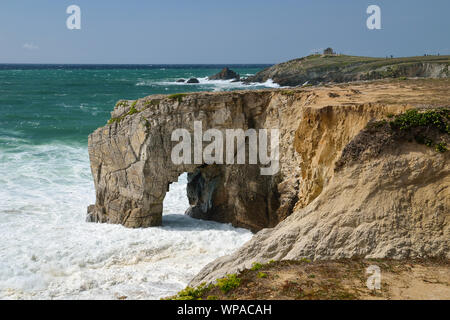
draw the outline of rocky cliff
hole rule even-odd
[[[382,119],[392,119],[410,109],[436,108],[442,110],[450,106],[450,80],[406,80],[369,82],[299,89],[247,91],[219,93],[200,93],[166,96],[151,96],[134,101],[120,101],[112,113],[112,118],[106,126],[95,131],[89,138],[89,151],[96,190],[96,204],[88,208],[88,221],[119,223],[129,227],[146,227],[160,225],[162,221],[162,204],[169,185],[183,172],[189,172],[188,196],[191,204],[188,214],[194,217],[232,223],[256,231],[267,228],[257,233],[251,241],[233,255],[224,257],[210,264],[194,279],[193,284],[213,280],[220,276],[249,266],[256,261],[308,258],[319,259],[383,257],[400,258],[423,257],[449,257],[450,179],[449,153],[434,150],[450,145],[448,133],[426,127],[424,135],[430,138],[417,139],[423,132],[415,132],[413,137],[396,133],[389,128],[386,121],[373,122]],[[215,128],[221,131],[232,128],[246,129],[275,128],[280,129],[280,171],[272,176],[261,176],[259,165],[173,164],[170,153],[176,143],[171,141],[172,131],[180,127],[194,132],[194,121],[201,121],[204,130]]]
[[[306,83],[311,84],[334,82],[338,83],[362,80],[373,80],[387,78],[412,77],[435,78],[448,78],[450,74],[449,72],[450,56],[430,56],[398,58],[380,58],[364,57],[341,55],[323,55],[317,54],[293,60],[270,67],[244,80],[248,83],[255,82],[264,82],[270,79],[283,86],[300,86]]]
[[[368,122],[372,119],[393,117],[393,113],[402,113],[405,109],[434,106],[447,108],[445,114],[447,121],[445,130],[427,133],[449,145],[449,98],[450,88],[448,80],[440,81],[415,81],[404,85],[386,83],[333,87],[313,91],[316,98],[313,102],[297,110],[302,113],[295,133],[294,148],[300,158],[301,178],[296,188],[298,200],[291,215],[274,228],[261,230],[253,239],[232,255],[220,258],[204,268],[190,284],[197,285],[202,282],[210,282],[222,276],[248,268],[255,262],[264,263],[271,260],[297,260],[304,258],[315,260],[350,258],[392,258],[396,259],[442,257],[449,260],[450,232],[450,175],[449,152],[440,153],[428,146],[419,144],[411,137],[399,137],[391,131],[388,121]],[[326,95],[334,97],[335,102],[321,100]]]
[[[213,128],[223,132],[228,129],[266,128],[267,125],[278,128],[280,124],[276,114],[278,105],[273,105],[270,123],[266,121],[268,109],[274,96],[284,96],[271,91],[247,92],[181,94],[169,96],[152,96],[134,101],[120,101],[112,113],[112,118],[106,126],[95,131],[89,138],[89,151],[96,192],[96,204],[88,208],[88,221],[98,222],[119,223],[129,227],[146,227],[162,225],[162,204],[170,183],[177,181],[179,175],[185,172],[189,172],[189,183],[187,191],[191,205],[188,214],[194,217],[230,223],[256,231],[264,227],[274,226],[287,216],[293,204],[288,198],[280,197],[277,187],[280,175],[272,176],[261,176],[259,165],[174,164],[171,159],[171,153],[177,142],[171,142],[171,136],[174,130],[182,128],[194,133],[194,121],[201,122],[203,131]],[[248,151],[248,140],[245,147]]]

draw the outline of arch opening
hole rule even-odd
[[[189,203],[186,190],[188,181],[187,182],[188,176],[187,172],[179,174],[178,180],[171,183],[170,182],[168,190],[165,196],[163,202],[163,210],[162,214],[164,219],[165,216],[177,214],[178,215],[184,215],[186,211],[189,207]]]

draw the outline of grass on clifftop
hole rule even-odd
[[[216,284],[209,284],[211,285],[202,284],[196,288],[188,287],[181,291],[176,295],[165,299],[167,300],[202,300],[207,293],[215,289],[221,290],[222,294],[226,294],[232,290],[238,288],[242,280],[235,274],[230,274],[217,280]],[[208,300],[216,300],[217,297],[209,295],[205,298]]]
[[[449,77],[450,56],[424,56],[392,58],[366,57],[355,56],[336,54],[338,55],[326,55],[316,54],[296,59],[272,66],[261,71],[245,80],[247,82],[262,82],[270,79],[283,86],[301,86],[307,81],[312,84],[331,82],[337,82],[341,83],[359,80],[374,80],[388,78],[406,79],[408,77],[417,74],[426,73],[424,64],[442,65],[443,66],[439,71],[439,77]]]
[[[155,106],[159,105],[160,101],[160,100],[155,99],[153,100],[148,100],[143,102],[144,106],[144,108],[140,110],[139,111],[136,107],[138,100],[135,100],[132,104],[129,111],[125,114],[119,117],[112,118],[108,120],[108,124],[119,123],[127,116],[136,114],[141,112],[151,106]],[[116,106],[115,108],[121,107],[125,107],[129,106],[127,101],[120,101]],[[146,127],[148,123],[149,123],[147,119],[146,122]]]
[[[160,100],[156,99],[152,99],[154,100],[148,100],[143,102],[144,106],[144,108],[140,110],[139,111],[136,107],[138,100],[135,100],[132,104],[130,110],[125,114],[119,117],[112,118],[108,120],[108,124],[119,123],[127,116],[139,113],[151,106],[157,106],[160,104]],[[178,94],[173,94],[166,97],[171,100],[176,100],[180,103],[182,102],[183,98],[184,97],[188,95],[184,93],[176,93]],[[125,101],[120,101],[120,102],[116,104],[115,108],[122,107],[127,107],[129,102]]]
[[[187,94],[181,93],[176,93],[178,94],[173,94],[168,96],[168,99],[175,100],[177,100],[180,104],[182,101],[183,97],[187,96]]]
[[[395,67],[404,64],[411,64],[428,62],[437,63],[450,63],[450,56],[422,56],[410,57],[388,58],[367,57],[344,55],[324,55],[326,56],[320,55],[312,55],[282,63],[275,66],[281,70],[289,70],[292,72],[302,70],[319,68],[318,69],[334,67],[355,67],[355,70],[360,72],[373,70],[382,67],[391,68],[392,76],[395,77]]]
[[[312,262],[307,259],[294,261],[271,261],[267,263],[254,263],[251,269],[244,270],[238,274],[234,274],[218,280],[216,284],[207,285],[203,284],[196,288],[187,288],[181,291],[176,295],[166,299],[186,300],[325,300],[390,299],[412,299],[440,292],[435,298],[440,299],[444,298],[450,287],[447,276],[450,270],[449,260],[432,259],[428,260],[404,260],[400,261],[385,259],[365,260],[351,259],[332,261],[322,261]],[[367,287],[368,274],[367,269],[371,264],[379,267],[381,271],[381,290],[372,290]],[[417,286],[421,290],[416,290]]]

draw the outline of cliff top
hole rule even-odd
[[[288,97],[294,97],[301,93],[310,92],[314,94],[314,103],[309,107],[318,108],[331,105],[336,106],[341,106],[358,105],[372,103],[397,105],[408,104],[421,107],[430,105],[438,107],[443,106],[449,106],[448,98],[450,95],[450,79],[384,79],[373,81],[361,81],[349,83],[334,84],[297,88],[246,90],[235,91],[231,92],[199,92],[183,93],[168,95],[152,95],[135,100],[120,100],[112,113],[111,124],[127,116],[141,111],[148,108],[154,108],[158,109],[160,103],[165,101],[168,103],[175,101],[181,102],[211,96],[222,96],[256,94],[264,94],[281,93]]]
[[[270,79],[281,85],[293,86],[302,85],[306,82],[312,83],[329,82],[343,82],[359,80],[369,80],[386,78],[407,77],[448,77],[448,66],[450,62],[450,56],[425,56],[390,58],[384,58],[364,57],[344,55],[326,55],[316,54],[275,65],[264,70],[253,76],[245,80],[248,82],[264,82]],[[440,65],[443,67],[432,71],[426,64]]]

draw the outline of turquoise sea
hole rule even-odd
[[[116,225],[91,224],[85,222],[86,207],[96,201],[87,152],[87,137],[93,131],[106,123],[116,102],[121,99],[134,99],[153,94],[198,91],[217,91],[272,87],[277,86],[272,83],[245,85],[228,81],[208,81],[206,77],[220,71],[225,66],[213,65],[84,65],[0,65],[0,299],[114,299],[125,296],[129,299],[155,299],[172,294],[183,288],[204,265],[216,258],[233,251],[252,237],[249,231],[217,223],[195,220],[182,215],[188,206],[185,189],[186,177],[181,175],[178,183],[173,183],[164,204],[164,226],[156,228],[132,230]],[[267,66],[259,65],[233,65],[229,66],[244,77],[253,74]],[[197,77],[201,84],[178,84],[176,79]]]

